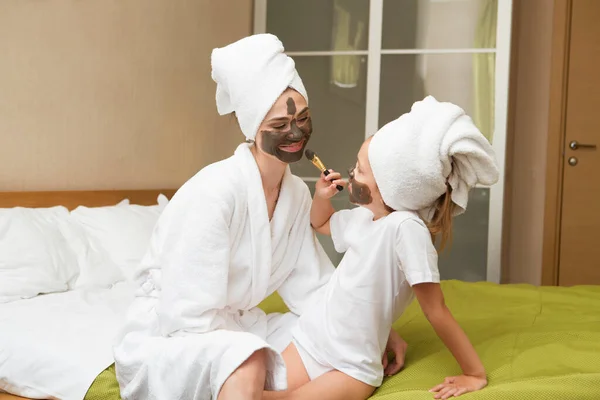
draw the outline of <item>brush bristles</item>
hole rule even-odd
[[[308,160],[311,161],[314,159],[315,154],[312,150],[308,149],[305,150],[305,155]]]

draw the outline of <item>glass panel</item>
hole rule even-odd
[[[459,1],[437,0],[385,0],[383,14],[382,48],[387,49],[470,48],[495,48],[496,43],[497,0],[463,0]]]
[[[439,256],[439,267],[442,279],[457,279],[467,281],[479,281],[486,280],[487,274],[487,255],[489,212],[489,188],[476,188],[470,192],[468,207],[466,213],[455,218],[453,222],[453,239],[449,246]]]
[[[366,74],[367,60],[366,56],[309,56],[305,57],[295,57],[296,65],[308,93],[314,130],[310,141],[307,147],[314,150],[327,167],[344,173],[348,167],[354,165],[359,148],[364,140],[366,89]],[[318,178],[319,174],[318,170],[304,158],[299,162],[291,165],[292,172],[298,176]],[[347,80],[341,86],[334,78],[336,68],[342,69],[346,68],[346,64],[350,64],[357,71],[352,80]]]
[[[343,254],[337,253],[333,245],[333,242],[330,236],[322,235],[317,233],[317,236],[329,258],[332,261],[333,265],[337,267],[343,256]],[[332,198],[332,204],[334,208],[338,211],[344,209],[348,209],[356,207],[350,203],[348,198],[348,194],[347,190],[345,190]],[[314,195],[315,183],[313,182],[307,182],[312,196]]]
[[[327,51],[336,50],[341,51],[366,50],[368,41],[369,0],[268,0],[267,5],[267,32],[272,33],[279,37],[287,51]]]
[[[454,219],[452,242],[446,248],[439,256],[439,267],[442,279],[457,279],[467,281],[482,281],[487,279],[487,254],[489,210],[489,188],[476,188],[470,194],[468,208],[466,213]],[[322,246],[334,265],[337,266],[344,255],[336,252],[330,236],[317,234]],[[347,192],[345,191],[332,198],[332,204],[336,210],[346,209],[355,207],[348,200]],[[307,182],[312,196],[314,193],[314,182]]]
[[[382,55],[381,71],[379,122],[380,127],[397,118],[402,114],[409,111],[414,102],[422,99],[427,95],[433,95],[437,100],[453,102],[463,108],[467,114],[471,116],[483,134],[491,140],[493,132],[494,120],[494,67],[495,54],[476,54],[464,53],[459,54],[397,55]]]

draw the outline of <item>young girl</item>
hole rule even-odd
[[[343,184],[340,174],[333,171],[317,183],[311,211],[311,224],[318,233],[331,235],[337,252],[345,252],[344,257],[328,284],[321,290],[317,304],[302,315],[293,333],[293,341],[283,354],[288,370],[288,391],[281,397],[315,399],[366,399],[382,382],[385,367],[382,362],[389,330],[415,296],[428,320],[440,338],[452,353],[462,369],[463,375],[448,378],[441,384],[431,389],[437,399],[443,399],[482,389],[487,383],[485,369],[470,341],[446,307],[441,289],[434,240],[437,236],[442,249],[450,237],[453,216],[465,211],[468,191],[478,183],[493,184],[499,176],[491,146],[460,108],[450,103],[439,103],[432,96],[414,105],[411,112],[388,124],[362,145],[355,168],[350,169],[349,190],[351,202],[361,207],[335,212],[329,199],[337,193],[336,185]]]

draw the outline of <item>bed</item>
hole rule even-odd
[[[8,392],[31,398],[82,399],[99,372],[113,363],[112,350],[113,340],[124,321],[126,311],[134,296],[134,286],[128,279],[144,254],[155,223],[175,190],[152,190],[0,193],[0,392]],[[19,398],[0,393],[0,399]]]
[[[527,285],[499,285],[488,283],[467,283],[456,281],[444,281],[442,285],[449,306],[473,342],[482,358],[489,375],[489,385],[485,390],[464,396],[465,399],[509,400],[514,399],[600,399],[600,286],[583,286],[570,288],[550,287],[539,288]],[[432,395],[426,391],[447,376],[460,373],[458,366],[425,320],[417,304],[413,303],[394,326],[409,344],[405,369],[395,376],[387,379],[372,397],[381,400],[431,399]],[[111,205],[125,198],[141,204],[152,205],[159,192],[171,195],[173,191],[133,191],[129,192],[76,192],[68,194],[17,194],[9,196],[0,192],[0,207],[21,205],[32,206],[45,206],[64,204],[71,208],[83,203],[92,206]],[[77,294],[87,299],[88,307],[102,309],[104,332],[90,331],[88,341],[79,345],[103,347],[105,355],[124,313],[132,294],[126,283],[105,289],[97,289]],[[96,364],[94,374],[79,386],[86,386],[84,398],[88,400],[120,400],[113,364],[104,358],[101,363]],[[272,295],[260,305],[266,312],[285,311],[285,307],[278,295]],[[27,301],[40,303],[45,297],[58,295],[44,295]],[[7,394],[0,394],[0,400],[20,399]],[[67,357],[85,363],[86,359]],[[85,302],[75,302],[84,308]],[[62,295],[75,296],[67,292]]]
[[[600,399],[600,287],[595,286],[569,288],[547,287],[540,288],[527,285],[499,285],[488,283],[467,283],[456,281],[444,281],[442,285],[449,306],[475,345],[487,369],[489,376],[489,386],[481,391],[463,397],[467,399],[504,400],[567,399]],[[461,373],[455,361],[439,340],[425,318],[415,301],[394,326],[410,344],[404,371],[387,379],[371,398],[383,400],[407,400],[432,399],[427,390],[448,376]],[[120,400],[113,365],[98,376],[85,397],[86,400]],[[266,312],[285,311],[285,305],[275,294],[260,305]]]

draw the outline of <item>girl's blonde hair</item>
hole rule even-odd
[[[456,207],[451,198],[452,190],[451,186],[447,183],[446,186],[446,192],[436,200],[434,207],[435,209],[433,217],[427,225],[433,240],[435,244],[436,238],[440,237],[439,248],[441,252],[444,249],[447,243],[451,241],[452,233],[452,223],[454,211]]]

